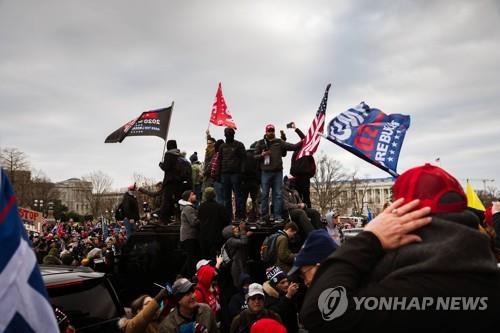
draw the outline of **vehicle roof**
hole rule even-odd
[[[59,265],[40,265],[40,269],[42,277],[46,286],[49,287],[53,287],[59,285],[65,285],[75,283],[81,283],[85,281],[95,279],[99,279],[103,278],[105,274],[100,272],[96,272],[91,269],[87,267],[78,267]]]

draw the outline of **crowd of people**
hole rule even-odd
[[[59,259],[69,263],[93,265],[97,255],[107,262],[140,221],[135,190],[159,198],[159,224],[180,224],[179,240],[187,258],[171,287],[168,282],[156,296],[142,295],[131,304],[131,314],[119,322],[123,332],[285,332],[370,331],[375,328],[386,331],[420,331],[424,330],[461,331],[470,326],[485,329],[495,327],[496,315],[500,309],[500,272],[497,264],[500,245],[500,202],[495,202],[483,219],[467,209],[467,199],[458,181],[441,168],[428,164],[408,170],[396,179],[393,189],[393,201],[355,237],[344,240],[338,212],[327,213],[325,221],[311,205],[308,183],[316,170],[312,156],[292,160],[292,175],[283,177],[283,158],[288,151],[298,152],[302,141],[292,144],[276,137],[274,125],[266,125],[263,139],[254,142],[249,149],[235,138],[235,129],[225,128],[225,140],[215,140],[208,132],[204,163],[200,163],[196,152],[187,160],[181,153],[174,140],[168,140],[164,159],[160,166],[166,174],[155,192],[130,186],[122,203],[120,220],[103,229],[99,224],[87,223],[81,226],[66,224],[31,239],[40,261]],[[363,306],[361,300],[374,297],[411,298],[475,297],[487,300],[487,307],[479,311],[446,311],[391,309],[374,310]],[[273,226],[277,231],[266,237],[261,246],[262,274],[251,274],[248,268],[248,244],[253,232],[249,227],[253,222]],[[291,244],[295,238],[304,239],[298,251]],[[296,130],[302,140],[304,135]]]

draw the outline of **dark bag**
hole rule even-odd
[[[123,202],[121,202],[117,207],[115,211],[115,219],[118,221],[122,221],[124,218],[123,206]]]
[[[277,257],[277,247],[276,245],[278,236],[282,235],[285,233],[281,230],[277,232],[270,235],[265,238],[261,246],[260,252],[261,256],[261,260],[267,265],[274,265],[276,261]]]

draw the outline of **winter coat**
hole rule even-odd
[[[200,268],[196,274],[198,281],[195,290],[195,297],[197,302],[207,304],[215,316],[220,307],[217,301],[216,295],[211,291],[212,282],[215,275],[216,271],[214,267],[210,265],[205,265]]]
[[[224,206],[220,204],[213,200],[207,200],[200,205],[198,212],[198,216],[200,223],[200,239],[209,241],[213,242],[219,249],[221,247],[224,241],[222,236],[222,232],[223,228],[227,226],[230,222],[227,216]]]
[[[139,213],[139,207],[137,199],[131,192],[126,192],[123,197],[122,203],[122,207],[123,215],[125,218],[132,219],[138,222],[140,218]]]
[[[280,316],[274,312],[268,309],[264,309],[260,312],[256,314],[251,312],[249,309],[246,309],[233,319],[230,330],[230,333],[249,333],[251,327],[254,322],[262,318],[270,318],[281,322]]]
[[[297,333],[298,331],[297,309],[294,302],[276,289],[272,285],[270,281],[266,281],[263,285],[263,290],[266,295],[265,300],[265,308],[273,311],[278,314],[281,318],[283,324],[287,329],[287,333]]]
[[[180,238],[180,242],[190,239],[199,239],[199,222],[198,215],[196,210],[190,202],[183,200],[179,200],[179,204],[181,208],[181,215]]]
[[[180,315],[178,307],[173,309],[161,323],[159,333],[179,333],[181,325],[188,323],[188,321],[184,317]],[[200,302],[197,311],[194,318],[194,321],[206,327],[209,333],[218,333],[219,331],[216,323],[215,318],[208,305],[201,303]]]
[[[300,209],[299,204],[303,202],[302,201],[298,192],[295,190],[287,186],[283,186],[282,196],[283,200],[283,207],[285,210],[296,209]]]
[[[241,174],[241,178],[242,182],[251,182],[260,183],[260,176],[259,161],[255,159],[254,153],[255,149],[248,149],[246,152],[246,156],[242,164]]]
[[[229,302],[228,309],[229,313],[229,317],[231,320],[239,314],[244,310],[248,308],[248,306],[245,299],[246,294],[241,289],[240,291],[232,296]]]
[[[288,151],[294,151],[300,149],[302,144],[301,142],[294,144],[288,143],[278,138],[276,138],[270,141],[264,136],[263,140],[259,140],[256,146],[255,154],[255,158],[260,162],[260,169],[263,171],[281,171],[283,168],[282,156],[283,152]],[[270,149],[270,163],[267,165],[265,165],[265,160],[261,153]]]
[[[248,253],[247,248],[248,242],[248,238],[245,232],[241,232],[239,237],[234,237],[232,231],[232,225],[226,226],[223,231],[223,236],[226,240],[226,247],[232,259],[231,268],[231,274],[233,281],[234,286],[239,287],[239,278],[241,273],[246,271],[246,265]]]
[[[134,317],[131,320],[125,317],[121,319],[118,324],[120,329],[126,333],[159,333],[159,323],[153,319],[160,307],[158,303],[153,299]]]
[[[295,254],[290,251],[289,246],[289,239],[287,234],[283,233],[278,236],[276,240],[277,252],[277,258],[276,265],[279,266],[286,274],[291,269],[295,256]]]
[[[477,219],[469,211],[465,212],[434,215],[430,224],[413,232],[422,238],[422,242],[410,244],[391,251],[384,251],[378,238],[372,232],[363,232],[347,241],[328,258],[319,268],[306,295],[301,312],[301,321],[311,333],[331,331],[337,332],[354,331],[358,332],[389,331],[416,331],[421,332],[438,330],[444,332],[472,331],[485,332],[487,328],[498,330],[497,316],[500,311],[500,273],[490,248],[489,239],[477,230]],[[435,305],[438,301],[437,297],[487,297],[487,308],[480,311],[437,311],[431,306],[428,311],[367,311],[363,306],[359,311],[350,306],[343,315],[330,321],[323,320],[318,304],[318,299],[323,290],[340,286],[345,288],[349,304],[353,295],[358,297],[371,296],[420,297],[432,297]]]
[[[316,166],[315,161],[313,156],[304,156],[297,160],[296,157],[300,151],[300,149],[294,152],[292,156],[291,163],[290,174],[295,177],[311,178],[315,175],[316,171]],[[295,131],[299,136],[301,140],[301,148],[304,141],[305,135],[300,129],[296,128]]]
[[[240,173],[242,163],[246,156],[246,153],[244,144],[236,140],[229,143],[226,142],[221,145],[219,149],[220,153],[220,173]]]
[[[160,164],[160,168],[164,171],[164,175],[163,184],[168,184],[174,182],[179,182],[181,181],[179,161],[180,153],[179,149],[170,149],[165,153],[163,162]]]

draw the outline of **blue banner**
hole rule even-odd
[[[347,150],[368,162],[371,163],[394,176],[398,175],[396,170],[400,152],[406,131],[410,126],[410,116],[398,114],[387,115],[378,109],[372,109],[362,101],[358,106],[349,109],[331,120],[328,126],[327,133],[327,139]]]

